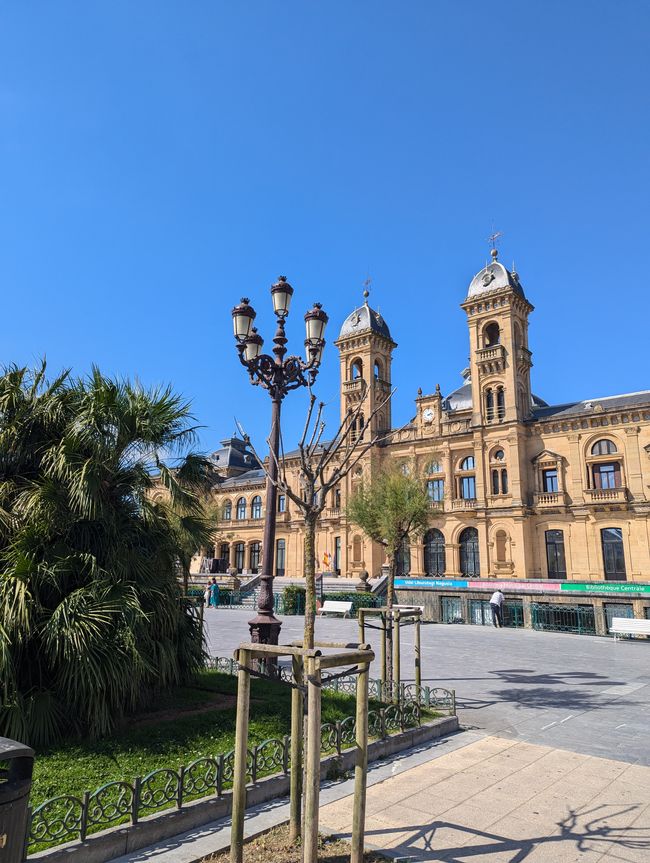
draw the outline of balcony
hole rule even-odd
[[[627,503],[628,497],[628,492],[626,487],[618,487],[620,488],[602,489],[585,489],[584,494],[586,503],[595,505],[608,504],[623,504]]]
[[[479,363],[505,359],[505,349],[503,345],[496,345],[476,350],[476,358]]]
[[[341,514],[341,508],[331,507],[324,510],[322,515],[326,518],[340,518]]]
[[[533,495],[533,506],[536,508],[542,508],[564,506],[566,502],[565,497],[565,492],[538,492]]]
[[[451,501],[452,505],[452,511],[462,511],[475,510],[478,505],[477,499],[455,499]]]
[[[343,390],[344,394],[360,394],[364,391],[365,383],[361,377],[356,379],[343,382]]]
[[[482,373],[486,374],[502,372],[505,367],[505,359],[506,355],[505,348],[501,345],[496,345],[476,350],[476,361]]]

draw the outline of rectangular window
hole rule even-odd
[[[341,564],[341,536],[334,537],[334,561],[333,559],[334,571],[338,574],[340,574]]]
[[[283,577],[285,573],[285,561],[286,543],[285,539],[278,539],[276,542],[276,576]]]
[[[461,498],[467,500],[472,500],[476,499],[475,476],[467,476],[461,478],[461,485],[460,489],[461,493]]]
[[[495,469],[496,470],[492,470],[492,495],[499,495],[499,471]]]
[[[280,513],[284,513],[286,509],[286,499],[285,495],[279,495],[278,498],[278,512]]]
[[[543,470],[543,491],[549,493],[559,492],[558,479],[558,474],[556,469]]]
[[[549,530],[545,532],[548,573],[548,579],[566,579],[567,575],[566,568],[563,530]]]
[[[240,574],[243,570],[244,564],[244,543],[238,543],[235,547],[235,567]]]
[[[444,499],[444,480],[440,479],[436,479],[427,481],[427,492],[430,500],[436,502],[442,502]]]
[[[626,581],[626,573],[624,551],[622,537],[622,529],[618,528],[607,528],[601,530],[601,537],[605,580],[622,581]]]
[[[601,464],[594,466],[593,472],[594,480],[594,488],[599,489],[614,489],[620,487],[620,470],[618,464]]]

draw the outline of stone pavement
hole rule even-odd
[[[647,732],[650,709],[650,641],[615,642],[610,638],[466,625],[424,625],[422,629],[423,683],[456,689],[459,718],[464,727],[478,728],[492,735],[650,766],[650,737]],[[247,620],[252,616],[251,610],[207,610],[205,623],[211,654],[230,657],[239,642],[248,638]],[[357,621],[320,617],[316,622],[317,639],[357,640]],[[406,680],[413,677],[413,630],[405,628],[402,641],[402,672]],[[281,637],[285,643],[302,635],[303,617],[283,617]],[[367,636],[379,655],[378,631],[369,629]],[[371,667],[371,676],[379,677],[378,662]]]
[[[456,863],[607,863],[650,861],[650,768],[471,732],[464,732],[369,766],[365,844],[395,859]],[[118,859],[113,863],[197,863],[207,856],[230,846],[230,820],[225,819]],[[353,780],[324,783],[321,790],[320,831],[350,836]],[[256,835],[288,820],[288,802],[283,798],[247,811],[246,836]]]
[[[650,861],[650,768],[499,738],[487,736],[453,752],[449,752],[369,788],[367,798],[366,845],[412,861],[445,861],[449,863],[593,863],[609,861]],[[349,835],[351,828],[351,797],[321,807],[321,828],[326,832]]]

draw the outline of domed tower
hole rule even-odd
[[[528,317],[534,307],[527,301],[516,270],[508,271],[498,260],[498,250],[491,249],[492,261],[473,278],[470,284],[467,297],[461,307],[466,311],[470,335],[470,354],[473,426],[525,420],[530,416],[533,399],[530,383],[531,353],[528,348]]]
[[[371,308],[368,303],[369,292],[364,290],[364,305],[356,309],[345,319],[335,344],[339,348],[341,376],[341,420],[349,409],[354,409],[362,400],[363,408],[356,434],[361,433],[368,419],[377,406],[386,400],[391,390],[391,371],[392,351],[397,345],[392,339],[387,324],[379,313]],[[390,397],[385,405],[371,421],[370,435],[390,430],[392,424]]]

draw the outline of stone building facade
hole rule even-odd
[[[356,581],[362,569],[378,577],[385,562],[382,548],[372,543],[344,518],[346,501],[355,484],[369,479],[389,462],[426,474],[431,503],[430,530],[402,552],[400,563],[401,575],[417,578],[541,579],[601,582],[650,582],[650,391],[592,399],[561,405],[548,404],[531,391],[532,354],[529,339],[529,316],[533,310],[516,272],[505,269],[494,252],[492,261],[473,278],[462,306],[469,331],[470,362],[459,388],[445,396],[437,385],[430,394],[418,390],[413,420],[371,451],[326,504],[317,538],[318,567],[331,555],[331,570]],[[264,505],[264,475],[243,441],[232,438],[214,456],[224,478],[215,491],[223,517],[215,555],[244,573],[256,571],[260,564]],[[385,321],[366,301],[345,319],[335,344],[340,354],[342,414],[362,398],[364,418],[390,394],[392,353],[397,346]],[[303,527],[288,501],[280,497],[276,549],[276,574],[303,575]],[[389,401],[373,420],[373,429],[359,428],[356,433],[388,432],[393,426]],[[285,456],[289,473],[299,489],[299,472],[295,453]]]

